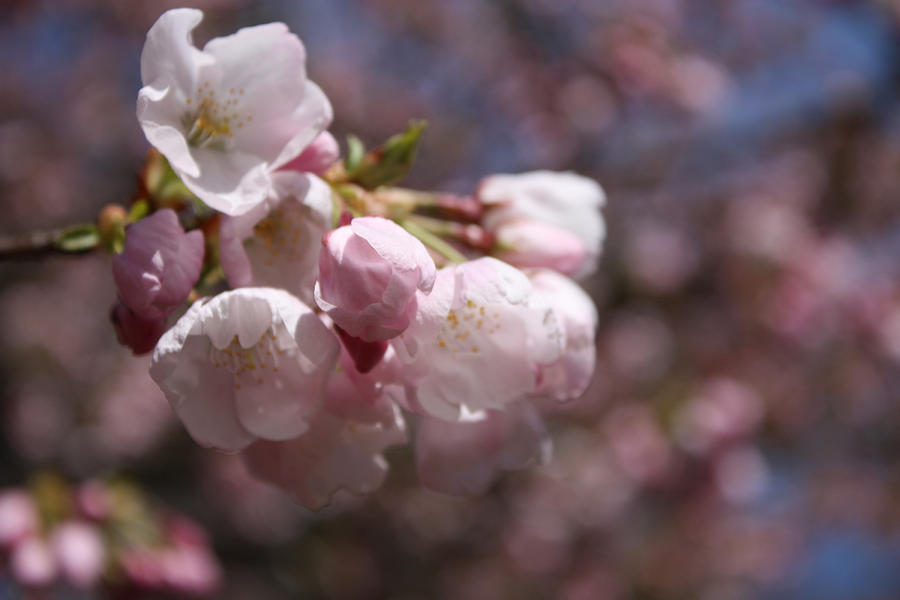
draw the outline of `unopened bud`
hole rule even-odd
[[[108,204],[101,209],[97,219],[97,225],[102,245],[109,251],[117,253],[121,252],[124,244],[125,232],[125,226],[128,216],[124,207],[114,204]]]

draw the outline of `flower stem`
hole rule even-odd
[[[81,254],[95,249],[99,243],[99,236],[94,225],[86,224],[60,229],[45,231],[37,231],[0,235],[0,260],[34,257],[50,254]]]
[[[428,230],[416,222],[411,220],[405,220],[399,223],[411,234],[420,240],[427,246],[434,250],[443,256],[448,260],[457,264],[465,262],[467,258],[450,244],[438,236]]]

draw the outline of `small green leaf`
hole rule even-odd
[[[141,198],[132,204],[127,217],[127,223],[135,223],[149,214],[149,203],[145,198]]]
[[[365,155],[365,147],[362,141],[356,135],[348,135],[347,142],[348,150],[344,162],[346,171],[351,174],[359,165]]]
[[[396,183],[405,177],[412,165],[420,136],[426,125],[425,121],[412,121],[404,132],[391,137],[380,147],[366,154],[350,174],[351,180],[370,190],[385,185]]]
[[[73,253],[86,252],[94,249],[99,245],[101,238],[98,228],[93,224],[82,224],[69,227],[60,234],[55,241],[55,247],[60,250]]]

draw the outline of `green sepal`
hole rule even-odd
[[[353,169],[348,169],[349,179],[366,189],[371,190],[381,186],[393,184],[403,179],[409,171],[412,165],[420,136],[426,126],[425,121],[411,121],[404,132],[391,137],[380,147],[367,153]]]
[[[347,144],[348,148],[344,163],[345,168],[348,173],[352,172],[359,166],[365,155],[365,147],[361,139],[354,135],[349,135],[347,138]]]
[[[127,224],[135,223],[149,214],[150,206],[148,202],[145,198],[141,198],[133,203],[127,215]]]
[[[101,240],[100,232],[95,224],[79,224],[67,228],[61,232],[54,242],[54,247],[64,252],[73,253],[77,253],[86,252],[94,249],[100,244]]]

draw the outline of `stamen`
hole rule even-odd
[[[231,341],[229,346],[220,350],[211,346],[209,357],[215,367],[228,369],[234,375],[234,389],[241,389],[242,384],[261,384],[278,372],[279,356],[284,355],[285,351],[277,346],[277,336],[269,329],[254,346],[247,348],[241,346],[236,335]]]
[[[244,123],[251,120],[249,116],[244,120],[236,110],[238,102],[234,88],[228,91],[232,97],[223,104],[216,99],[215,94],[210,88],[209,82],[205,82],[202,86],[197,89],[198,103],[195,110],[187,112],[182,118],[182,122],[189,145],[196,147],[218,147],[224,150],[226,145],[234,136],[234,130],[243,127]],[[190,96],[186,101],[187,106],[192,106],[193,100]]]
[[[477,339],[469,339],[474,334],[478,334],[480,330],[489,335],[494,333],[500,329],[499,313],[495,312],[491,315],[487,314],[485,307],[472,300],[467,300],[462,307],[449,311],[442,326],[442,330],[437,338],[437,344],[439,348],[449,351],[454,355],[461,353],[479,354],[480,350],[479,346],[470,344]]]

